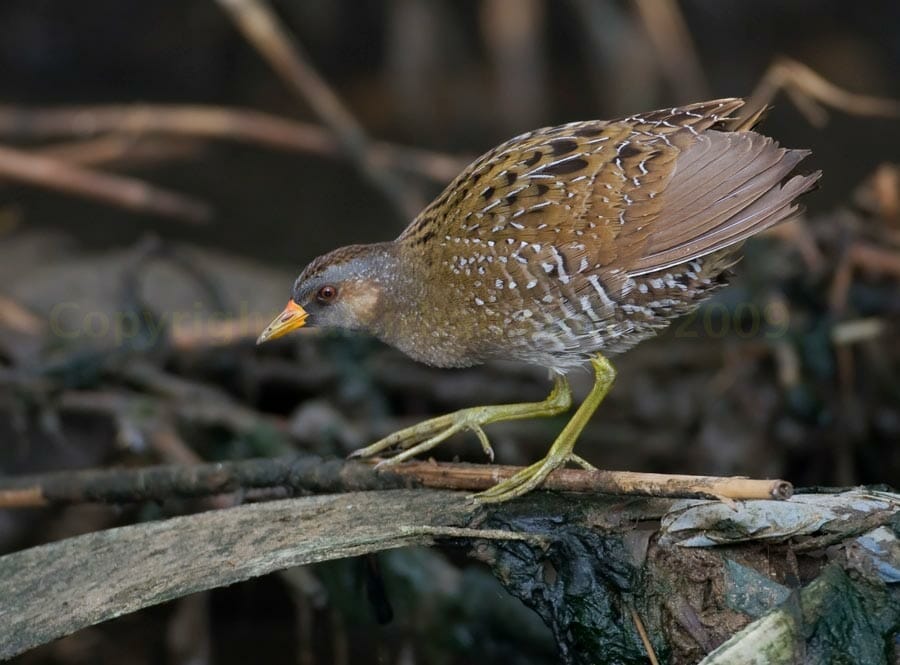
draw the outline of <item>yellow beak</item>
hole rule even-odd
[[[269,324],[258,338],[256,343],[261,344],[267,341],[279,338],[294,330],[304,326],[309,315],[303,308],[292,300],[290,300],[282,313]]]

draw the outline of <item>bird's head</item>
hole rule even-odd
[[[385,296],[396,276],[396,264],[390,242],[366,245],[356,245],[339,248],[312,261],[295,281],[290,299],[283,312],[270,323],[257,340],[258,344],[280,337],[303,326],[314,326],[374,332],[387,304]]]

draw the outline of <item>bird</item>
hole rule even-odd
[[[566,374],[589,364],[594,370],[593,386],[542,459],[473,497],[484,503],[507,501],[537,488],[551,471],[570,462],[594,468],[573,451],[578,436],[614,383],[616,372],[609,358],[654,335],[726,285],[745,239],[799,214],[798,197],[814,188],[822,173],[793,174],[810,150],[788,149],[754,129],[766,109],[740,116],[745,100],[726,98],[637,114],[613,120],[588,120],[535,130],[508,140],[476,159],[392,241],[343,246],[311,261],[294,282],[288,305],[259,336],[258,343],[277,338],[305,325],[368,332],[417,361],[442,368],[467,367],[502,358],[547,368],[554,382],[550,395],[541,402],[469,407],[407,427],[353,453],[350,457],[381,458],[380,465],[396,464],[430,450],[458,432],[473,432],[492,461],[493,451],[483,426],[500,421],[554,416],[571,410],[572,396]]]

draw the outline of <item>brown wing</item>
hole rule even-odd
[[[559,277],[566,285],[573,276],[595,275],[611,293],[625,288],[629,277],[657,271],[710,253],[741,240],[789,216],[795,209],[792,199],[812,186],[817,176],[795,177],[782,186],[778,185],[807,152],[780,149],[773,140],[752,132],[708,131],[725,127],[731,113],[743,105],[742,99],[724,99],[609,121],[588,121],[539,130],[510,140],[478,159],[439,196],[400,237],[412,246],[434,237],[444,254],[465,255],[456,247],[478,245],[531,265]],[[583,279],[572,285],[577,292],[585,288]]]

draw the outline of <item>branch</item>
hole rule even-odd
[[[44,140],[65,137],[88,137],[111,133],[139,136],[147,134],[163,134],[244,142],[278,150],[315,154],[333,157],[343,154],[341,145],[329,131],[315,124],[301,122],[253,110],[197,105],[166,105],[137,104],[124,106],[71,106],[56,108],[33,108],[0,105],[0,135],[11,138]],[[448,155],[443,153],[375,140],[368,145],[369,157],[377,168],[416,173],[442,184],[449,182],[472,160],[468,157]]]
[[[900,117],[900,101],[850,92],[835,85],[804,64],[788,58],[779,58],[772,63],[753,92],[742,114],[749,117],[767,107],[780,90],[784,90],[798,109],[813,126],[821,127],[827,122],[827,113],[821,105],[826,105],[852,115],[893,118]]]
[[[196,157],[202,146],[197,141],[171,138],[160,138],[154,141],[141,140],[142,136],[119,133],[109,133],[81,140],[77,139],[61,143],[46,145],[30,150],[29,154],[53,158],[71,164],[77,164],[81,166],[95,166],[105,164],[115,164],[122,168],[133,168],[168,161]],[[4,113],[0,106],[0,114]]]
[[[619,495],[633,495],[676,498],[711,498],[740,500],[765,499],[786,500],[792,496],[793,489],[790,483],[782,480],[759,480],[740,477],[722,477],[644,473],[620,471],[569,469],[554,470],[541,486],[544,490]],[[487,489],[519,472],[523,467],[513,466],[478,464],[422,462],[406,462],[389,468],[395,474],[413,479],[423,487],[476,491]]]
[[[0,294],[0,325],[7,327],[10,329],[26,335],[38,335],[43,333],[45,329],[45,321],[15,300],[7,296]]]
[[[210,216],[210,209],[206,204],[132,178],[98,172],[45,156],[41,156],[0,145],[0,176],[21,182],[101,201],[139,212],[156,214],[195,223],[206,222]]]
[[[152,466],[139,469],[105,469],[57,472],[28,476],[0,478],[0,507],[24,507],[29,496],[33,498],[32,506],[60,503],[160,501],[173,498],[201,497],[252,489],[281,487],[306,492],[328,493],[395,488],[410,485],[393,474],[377,474],[367,464],[327,460],[314,456],[303,457],[250,459],[235,462],[165,465]]]
[[[673,0],[635,0],[635,5],[642,24],[656,54],[660,69],[668,80],[673,90],[689,99],[701,99],[708,95],[709,87],[691,34],[678,3]]]
[[[228,462],[188,465],[164,465],[135,469],[106,469],[56,472],[38,475],[0,478],[0,507],[40,506],[55,503],[160,501],[173,498],[208,496],[241,490],[281,488],[299,492],[323,493],[386,489],[416,486],[470,491],[486,489],[519,471],[522,467],[476,464],[409,462],[377,471],[367,462],[328,460],[310,455],[301,457],[263,458]],[[548,490],[600,494],[742,499],[788,499],[792,491],[790,484],[783,481],[571,469],[560,469],[551,473],[543,485]]]
[[[289,33],[265,0],[217,0],[245,37],[263,56],[284,81],[308,104],[316,114],[332,131],[343,149],[372,184],[379,188],[404,216],[413,217],[424,203],[393,174],[379,169],[373,162],[368,148],[369,140],[363,128],[337,95],[315,69],[295,37]]]

